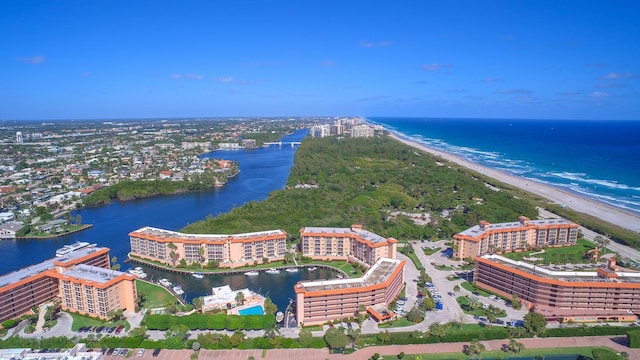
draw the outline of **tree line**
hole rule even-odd
[[[266,200],[259,202],[253,201],[215,218],[211,217],[186,227],[183,231],[190,233],[232,233],[273,229],[285,229],[295,240],[299,235],[300,227],[308,226],[347,227],[353,224],[362,224],[364,228],[384,236],[399,239],[436,239],[447,238],[483,220],[494,222],[514,221],[521,215],[533,218],[537,217],[537,211],[532,203],[517,198],[507,190],[498,191],[487,185],[488,180],[480,178],[469,171],[453,164],[444,164],[437,157],[424,153],[386,136],[365,139],[306,138],[297,150],[286,189],[272,192]],[[389,216],[394,211],[429,214],[430,220],[427,225],[418,225],[406,216]],[[318,188],[294,188],[298,184],[316,184]]]

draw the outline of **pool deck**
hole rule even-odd
[[[241,312],[239,311],[251,308],[256,306],[260,306],[262,309],[262,314],[264,314],[264,299],[260,301],[254,301],[249,303],[245,303],[244,305],[233,308],[228,310],[227,313],[229,315],[244,315],[239,313]]]

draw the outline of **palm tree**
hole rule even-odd
[[[172,262],[172,266],[175,267],[176,265],[176,263],[179,257],[179,254],[174,251],[177,250],[177,246],[176,245],[172,243],[168,243],[167,245],[167,249],[168,248],[171,250],[169,256]]]
[[[239,306],[244,304],[244,299],[245,301],[244,295],[242,291],[238,291],[235,298],[236,304]]]

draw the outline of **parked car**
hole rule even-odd
[[[145,349],[139,349],[137,355],[138,357],[142,357],[144,355]]]
[[[115,349],[113,348],[109,348],[106,353],[107,356],[108,354],[108,356],[113,354]]]
[[[120,334],[124,328],[124,325],[121,325],[117,327],[115,331],[115,334]]]
[[[120,351],[120,356],[122,357],[126,356],[126,355],[128,351],[126,348],[122,348]]]
[[[120,350],[121,350],[120,348],[116,348],[113,352],[113,356],[119,356]]]
[[[154,348],[153,354],[152,352],[153,357],[157,357],[161,351],[161,349],[160,348],[156,348],[155,350]]]

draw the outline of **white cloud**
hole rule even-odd
[[[204,75],[194,74],[189,73],[185,75],[186,78],[199,80],[204,78]]]
[[[186,74],[175,74],[171,75],[171,78],[176,79],[181,79],[185,78],[188,79],[200,80],[204,78],[204,76],[199,74],[188,73]]]
[[[623,79],[634,78],[638,76],[632,73],[610,73],[601,77],[601,79]]]
[[[45,58],[44,56],[34,56],[36,57],[24,58],[18,58],[17,60],[22,62],[26,62],[32,64],[39,64],[43,62],[44,62]]]
[[[608,93],[602,92],[594,92],[587,95],[587,96],[595,98],[599,98],[608,97],[609,95]]]
[[[228,83],[234,82],[236,80],[232,77],[225,77],[221,76],[217,78],[218,83],[219,82]]]

